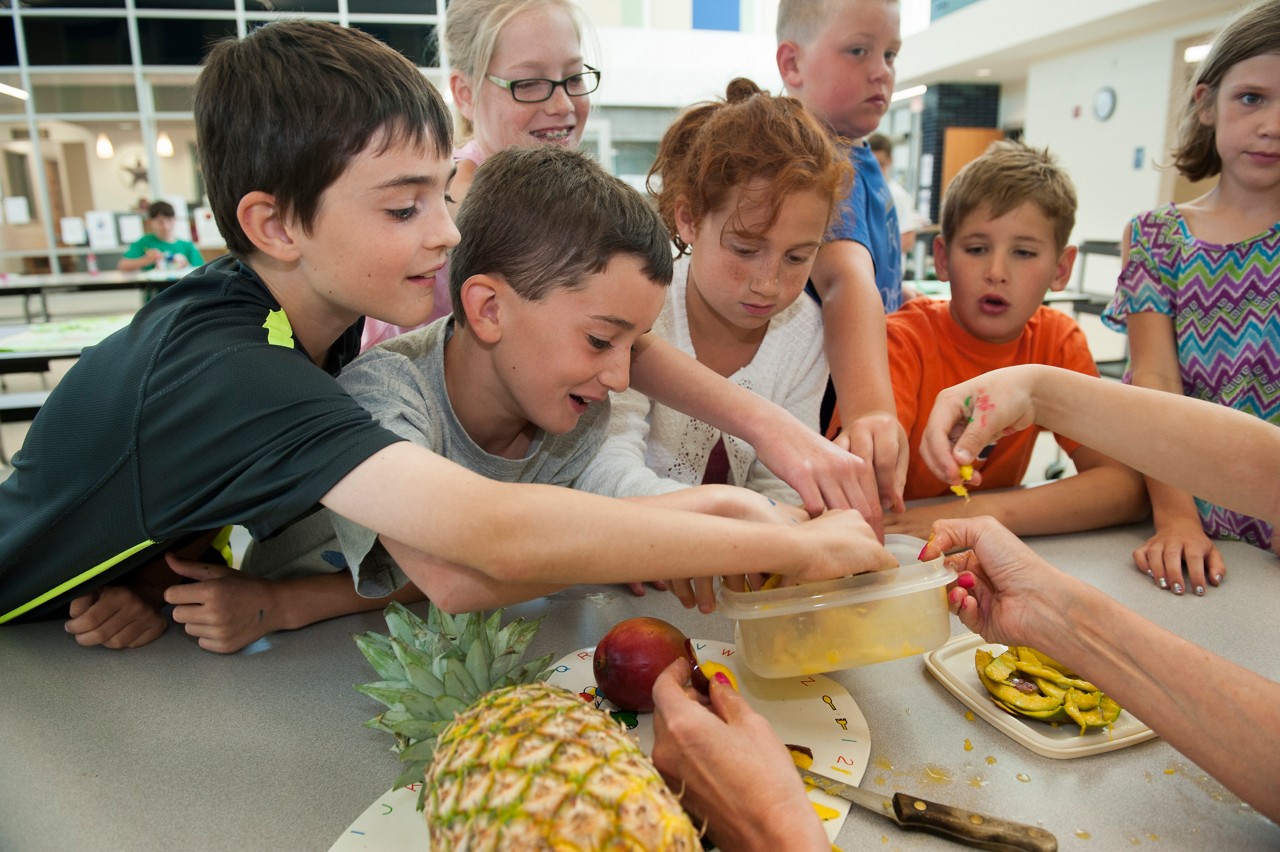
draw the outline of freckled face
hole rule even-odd
[[[473,122],[475,138],[487,156],[512,145],[555,144],[576,147],[581,140],[590,105],[589,95],[569,97],[563,87],[557,87],[549,100],[533,104],[516,102],[508,91],[479,75],[466,86],[472,97],[460,92],[459,110]],[[529,78],[560,80],[584,70],[580,35],[571,16],[563,8],[545,6],[526,11],[516,16],[501,30],[486,73],[508,81]]]
[[[677,210],[677,225],[683,240],[693,247],[690,265],[687,302],[691,313],[700,313],[743,330],[763,333],[772,318],[791,305],[802,292],[827,227],[832,200],[807,190],[785,196],[772,226],[766,229],[768,210],[749,201],[752,192],[767,188],[767,182],[759,179],[747,182],[745,196],[741,189],[734,190],[721,208],[704,215],[700,221],[692,223],[684,206]]]
[[[1040,305],[1049,289],[1061,289],[1069,278],[1075,254],[1073,246],[1059,252],[1056,247],[1052,222],[1036,204],[1028,202],[997,218],[992,218],[985,204],[966,216],[948,245],[939,238],[935,241],[935,263],[939,278],[951,283],[951,314],[958,324],[975,337],[991,343],[1003,343],[1016,339]]]
[[[445,205],[445,189],[454,168],[451,159],[435,157],[418,148],[398,144],[380,153],[381,139],[375,138],[366,150],[355,156],[340,177],[325,190],[309,233],[294,224],[289,233],[299,250],[301,269],[312,292],[334,316],[349,315],[351,323],[361,314],[402,326],[420,325],[430,315],[435,274],[444,264],[447,250],[459,242],[458,232]]]
[[[628,388],[632,348],[639,337],[651,328],[663,306],[668,287],[653,282],[644,273],[640,259],[629,255],[616,255],[602,272],[590,276],[576,289],[556,288],[539,301],[527,301],[510,290],[504,291],[502,307],[502,339],[495,353],[495,362],[506,389],[506,403],[513,418],[527,420],[552,435],[571,431],[591,404],[604,400],[610,391],[620,393]]]

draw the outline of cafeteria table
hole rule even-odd
[[[386,629],[381,614],[373,611],[270,636],[232,657],[204,652],[176,626],[151,645],[125,652],[79,648],[56,621],[0,628],[0,850],[254,849],[326,850],[389,788],[399,771],[387,735],[361,727],[381,707],[351,687],[377,678],[351,641],[353,633]],[[1055,834],[1062,849],[1244,850],[1280,847],[1280,827],[1259,815],[1159,738],[1083,758],[1056,759],[1035,754],[971,712],[932,676],[919,655],[829,675],[849,692],[867,720],[871,755],[860,784],[882,792],[898,791],[1042,827]],[[1159,591],[1131,566],[1130,552],[1151,533],[1149,524],[1028,541],[1045,558],[1115,596],[1142,614],[1267,677],[1280,679],[1280,565],[1273,554],[1230,541],[1220,545],[1229,570],[1223,585],[1198,598]],[[733,642],[733,624],[721,615],[684,611],[668,592],[634,597],[623,586],[579,586],[507,610],[507,616],[546,617],[529,651],[557,658],[594,645],[613,624],[631,616],[652,615],[670,620],[694,638]],[[957,849],[946,840],[901,829],[855,806],[835,841],[843,850]],[[967,632],[952,618],[954,634]]]
[[[184,268],[177,270],[137,270],[131,271],[109,270],[97,272],[65,272],[30,274],[0,274],[0,296],[22,296],[24,322],[48,321],[52,319],[47,296],[52,293],[128,290],[141,290],[146,299],[188,274],[193,268]],[[38,305],[33,308],[32,297],[38,298]]]

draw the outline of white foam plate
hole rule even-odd
[[[926,654],[924,659],[927,669],[952,693],[980,717],[1029,750],[1050,758],[1067,759],[1112,751],[1154,738],[1157,734],[1127,711],[1123,711],[1110,729],[1094,729],[1082,735],[1077,726],[1065,722],[1058,725],[1011,715],[996,705],[978,677],[974,660],[976,649],[983,648],[995,655],[1005,652],[1007,646],[986,642],[980,635],[970,634],[954,638],[940,648]]]

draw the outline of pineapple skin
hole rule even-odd
[[[435,755],[426,772],[426,819],[433,850],[701,850],[700,835],[654,766],[617,722],[570,691],[540,682],[494,690],[458,716],[437,740]]]

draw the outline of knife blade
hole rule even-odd
[[[802,779],[829,794],[844,799],[889,819],[904,829],[926,831],[966,845],[989,850],[1025,850],[1029,852],[1056,852],[1058,844],[1055,836],[1044,829],[925,800],[900,792],[890,797],[852,785],[846,784],[801,767],[797,767]]]

